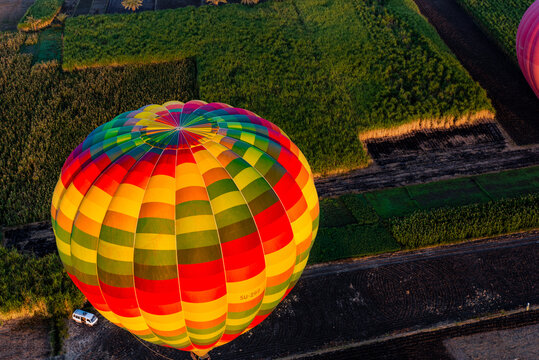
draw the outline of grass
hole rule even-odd
[[[476,203],[486,202],[492,199],[474,182],[473,178],[458,178],[449,180],[442,181],[412,186],[407,187],[411,198],[418,204],[419,208],[425,210],[447,206],[458,206]]]
[[[475,177],[476,183],[489,194],[490,197],[494,199],[508,198],[518,196],[524,193],[534,193],[539,192],[539,167],[530,167],[517,171],[513,171],[497,173],[487,174]]]
[[[283,2],[272,1],[252,7],[234,4],[217,7],[188,8],[120,15],[81,16],[68,19],[65,27],[63,68],[67,70],[105,65],[158,62],[194,56],[197,61],[197,73],[201,99],[208,101],[221,101],[249,109],[279,125],[304,152],[315,173],[328,173],[366,166],[370,160],[358,137],[360,133],[404,126],[422,119],[431,119],[433,123],[452,123],[458,118],[472,118],[474,114],[493,110],[485,92],[472,80],[410,0],[375,1],[360,0],[353,2],[342,0],[288,0]]]
[[[393,217],[405,216],[419,209],[418,205],[413,200],[404,186],[399,188],[394,188],[369,192],[364,195],[366,199],[380,217],[385,219]]]
[[[347,258],[356,257],[400,250],[400,246],[395,240],[386,227],[381,224],[365,225],[353,224],[338,228],[321,228],[314,243],[309,259],[309,264],[332,261]]]
[[[444,243],[461,241],[480,237],[497,235],[539,227],[539,166],[526,168],[397,188],[386,189],[359,194],[350,194],[335,198],[320,200],[320,229],[310,254],[309,263],[323,262],[399,250],[403,248],[410,249]],[[354,216],[356,222],[351,222],[349,213]]]
[[[62,7],[64,0],[35,0],[35,2],[30,6],[17,26],[18,29],[24,31],[36,31],[50,25]]]
[[[186,101],[197,97],[194,62],[189,59],[166,63],[142,66],[138,65],[110,68],[90,69],[65,73],[49,62],[44,65],[32,67],[32,54],[19,54],[19,49],[26,39],[26,35],[22,33],[0,33],[0,130],[3,134],[0,144],[0,225],[14,225],[49,219],[51,196],[64,161],[75,147],[96,127],[125,111],[136,109],[145,104],[160,103],[175,99]]]
[[[527,9],[536,0],[457,0],[476,20],[479,25],[484,29],[487,34],[497,42],[507,55],[508,54],[517,63],[516,50],[516,37],[518,26],[522,17]]]
[[[39,33],[39,37],[37,45],[38,48],[35,56],[33,61],[35,65],[36,64],[48,63],[52,61],[56,61],[57,63],[61,63],[62,45],[62,35],[63,33],[61,24],[44,30]]]

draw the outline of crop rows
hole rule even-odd
[[[508,233],[539,227],[539,166],[527,168],[434,182],[423,184],[368,192],[361,194],[350,194],[335,198],[321,199],[321,211],[320,229],[309,259],[311,263],[321,262],[398,250],[402,247],[411,249],[420,247]]]
[[[454,208],[441,208],[429,212],[425,211],[417,212],[408,217],[394,219],[391,223],[391,232],[395,239],[406,248],[414,248],[445,243],[449,243],[469,239],[477,238],[535,228],[539,228],[539,195],[530,194],[516,199],[504,199],[483,204],[475,204]]]

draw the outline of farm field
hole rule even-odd
[[[402,248],[409,249],[512,232],[539,227],[539,166],[502,172],[374,191],[358,194],[348,194],[335,198],[321,199],[321,210],[320,229],[309,259],[310,263],[323,262],[398,250]]]
[[[161,61],[189,57],[196,57],[200,97],[207,101],[216,100],[247,108],[279,125],[303,151],[316,173],[329,173],[368,165],[368,157],[358,137],[360,133],[375,129],[400,127],[402,133],[420,119],[432,119],[430,126],[443,126],[490,116],[492,108],[483,90],[472,81],[434,31],[419,14],[411,1],[393,0],[385,3],[366,1],[351,3],[341,0],[301,0],[297,1],[269,2],[252,7],[232,4],[216,8],[210,6],[124,15],[79,16],[68,20],[65,27],[63,68],[68,70],[102,65]],[[169,23],[183,24],[177,27],[168,27]]]
[[[35,0],[33,4],[28,9],[21,20],[19,22],[17,26],[17,30],[28,31],[35,31],[49,26],[60,11],[62,7],[64,0]]]
[[[481,47],[481,38],[472,33],[464,44],[454,44],[469,29],[458,22],[473,23],[470,16],[453,18],[454,12],[430,12],[445,4],[469,3],[469,12],[479,19],[484,13],[473,0],[300,0],[268,1],[256,6],[228,5],[126,14],[119,0],[69,0],[68,13],[94,14],[103,9],[124,14],[75,17],[34,34],[0,33],[0,130],[5,134],[0,143],[0,344],[25,347],[24,356],[46,357],[65,352],[66,358],[144,359],[155,355],[151,350],[179,360],[190,355],[157,346],[148,347],[100,316],[100,326],[86,329],[66,321],[74,307],[95,312],[67,275],[58,257],[49,219],[51,194],[64,159],[94,128],[121,113],[144,104],[199,98],[208,101],[221,101],[249,109],[281,126],[304,152],[315,172],[321,208],[320,229],[309,258],[309,267],[295,289],[260,327],[236,341],[212,352],[217,359],[290,358],[320,349],[325,357],[329,348],[451,323],[454,328],[331,353],[336,358],[380,358],[382,354],[396,357],[447,356],[442,340],[460,333],[538,323],[538,308],[521,312],[527,301],[537,304],[535,264],[539,229],[539,145],[517,146],[537,142],[537,99],[524,96],[519,81],[508,82],[518,70],[494,43]],[[177,0],[145,0],[142,10],[158,9]],[[476,320],[490,313],[501,319],[468,327],[456,323]],[[31,349],[21,339],[5,340],[12,330],[36,343]],[[493,9],[486,20],[507,4],[488,0]],[[488,25],[478,22],[503,48],[503,37],[487,31]],[[514,144],[495,122],[493,113],[514,139]],[[16,356],[0,346],[0,358]],[[463,57],[464,47],[482,55]],[[26,316],[19,327],[9,318]],[[493,25],[507,36],[509,27]],[[523,112],[512,112],[524,103]]]
[[[310,264],[388,252],[404,249],[410,249],[526,230],[539,227],[539,166],[520,169],[395,188],[378,190],[357,194],[348,194],[337,197],[320,199],[320,229],[308,260]],[[5,246],[16,248],[21,253],[43,256],[56,251],[50,222],[5,229]]]
[[[536,0],[457,0],[475,19],[491,38],[493,38],[506,53],[510,57],[517,63],[516,52],[516,38],[518,26],[523,15],[528,8]]]

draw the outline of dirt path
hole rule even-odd
[[[49,324],[47,319],[38,316],[30,318],[13,319],[0,322],[0,359],[42,359],[46,358],[50,355],[49,332]]]
[[[492,100],[497,113],[497,119],[507,132],[518,145],[530,144],[539,142],[539,101],[532,91],[518,68],[502,51],[499,47],[484,34],[469,15],[453,0],[415,0],[422,13],[436,29],[441,37],[476,81],[487,90],[489,96]]]
[[[310,352],[388,335],[404,333],[441,324],[471,319],[488,314],[521,308],[528,302],[536,305],[539,301],[539,274],[534,270],[539,259],[539,232],[497,238],[496,242],[484,241],[371,258],[308,268],[297,286],[272,315],[254,330],[231,343],[212,351],[212,358],[221,360],[230,359],[272,359]],[[85,354],[92,354],[93,358],[137,359],[158,358],[148,349],[123,330],[110,326],[102,319],[100,329],[91,329],[78,336],[86,342],[82,349],[75,339],[67,342],[67,353],[74,358],[85,359]],[[188,359],[185,353],[150,345],[151,349],[172,359]]]
[[[522,356],[537,351],[537,342],[533,343],[532,337],[537,337],[537,333],[533,333],[539,324],[539,309],[526,311],[522,309],[511,314],[499,314],[461,324],[452,324],[436,328],[407,333],[402,336],[392,337],[342,346],[330,351],[321,351],[303,356],[297,356],[293,359],[311,360],[331,359],[335,360],[354,359],[416,360],[421,359],[453,360],[462,359],[459,354],[472,354],[476,356],[463,357],[467,360],[487,360],[494,359],[515,360],[535,360],[539,357]],[[501,336],[505,336],[502,343],[497,343],[486,351],[478,352],[479,348],[472,339],[489,337],[489,340],[496,340]],[[459,341],[461,336],[464,336],[465,341]],[[278,360],[290,360],[290,358],[282,358]],[[486,346],[481,349],[485,350]]]
[[[515,329],[491,331],[483,333],[466,336],[462,336],[444,341],[445,347],[455,360],[482,359],[490,359],[511,360],[515,359],[524,360],[537,360],[539,357],[539,324],[535,324]]]

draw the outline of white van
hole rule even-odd
[[[98,319],[94,314],[90,313],[78,309],[72,314],[72,318],[75,322],[79,323],[83,323],[92,326],[96,324]]]

